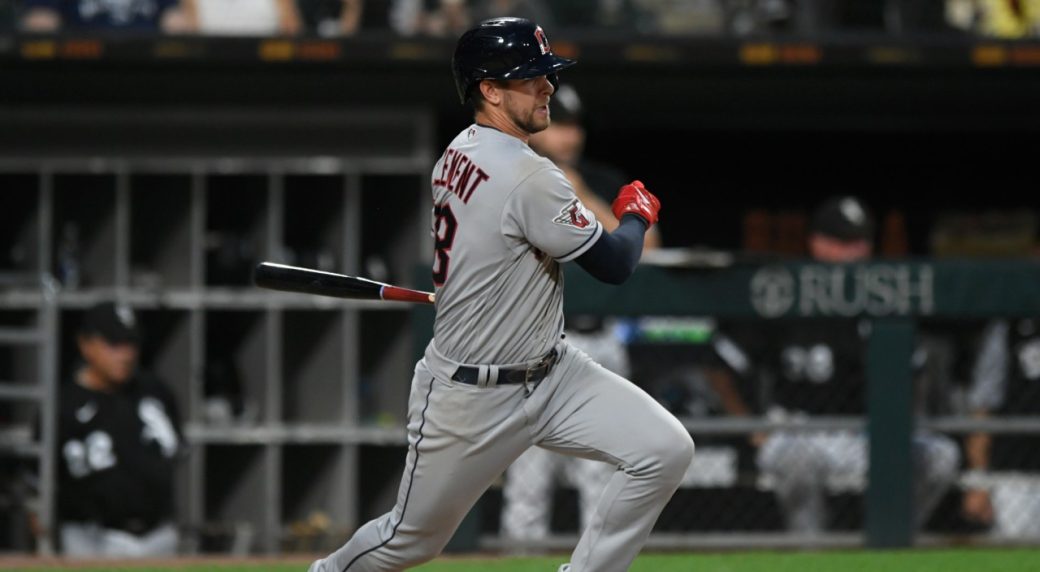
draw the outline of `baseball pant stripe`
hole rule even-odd
[[[415,444],[415,459],[409,477],[409,483],[401,513],[401,517],[395,525],[389,538],[376,546],[362,552],[349,562],[342,572],[347,572],[354,563],[364,556],[387,545],[395,536],[399,527],[404,520],[406,514],[412,486],[414,482],[415,471],[419,464],[419,447],[424,437],[423,432],[426,422],[426,414],[430,404],[430,398],[434,385],[433,378],[430,381],[430,388],[427,393],[426,400],[421,416],[421,421],[419,429],[419,436]]]

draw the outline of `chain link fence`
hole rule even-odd
[[[571,317],[568,338],[607,367],[633,380],[685,423],[697,443],[697,453],[683,483],[659,519],[649,545],[792,545],[863,544],[865,495],[869,480],[869,450],[865,403],[865,341],[872,323],[856,319],[727,322],[710,318],[595,319]],[[912,365],[917,423],[913,438],[914,506],[919,542],[948,543],[966,538],[991,543],[1040,543],[1040,400],[1040,320],[919,320]],[[538,450],[523,457],[485,497],[482,523],[485,543],[518,552],[566,546],[580,533],[588,508],[615,467]]]

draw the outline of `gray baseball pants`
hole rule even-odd
[[[169,523],[163,523],[145,534],[137,535],[121,530],[105,528],[95,523],[86,523],[68,522],[61,525],[60,534],[63,555],[70,558],[127,558],[168,557],[177,555],[179,534],[175,526]]]
[[[825,497],[828,482],[834,478],[863,482],[867,474],[869,462],[869,445],[867,434],[843,431],[823,432],[782,432],[773,433],[760,448],[757,461],[764,474],[774,479],[778,501],[783,509],[789,530],[806,535],[817,535],[825,529],[827,519]],[[960,458],[959,448],[949,437],[918,431],[913,438],[913,453],[916,473],[915,490],[917,525],[921,526],[957,477]]]
[[[571,557],[571,572],[620,572],[628,569],[640,550],[664,506],[673,495],[692,460],[695,445],[682,424],[641,389],[592,361],[581,351],[561,341],[559,360],[549,375],[528,392],[523,385],[511,384],[484,388],[450,381],[457,364],[443,358],[432,346],[415,368],[409,401],[408,454],[396,505],[390,512],[362,526],[344,546],[311,566],[311,572],[365,572],[405,570],[434,558],[441,552],[468,511],[495,479],[527,448],[536,445],[565,454],[608,462],[617,467]]]
[[[598,499],[616,470],[616,466],[572,456],[562,456],[539,447],[532,447],[526,451],[507,469],[505,482],[502,488],[503,502],[501,518],[501,536],[519,545],[521,553],[529,551],[530,547],[522,546],[526,542],[544,539],[549,536],[554,485],[559,481],[568,483],[577,490],[579,502],[579,527],[582,531],[592,519]]]

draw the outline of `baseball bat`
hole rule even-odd
[[[307,268],[291,266],[269,262],[262,262],[254,269],[254,283],[259,287],[276,290],[351,299],[372,300],[384,300],[433,304],[436,298],[433,293],[418,291],[357,277]]]

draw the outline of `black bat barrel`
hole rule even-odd
[[[379,283],[346,275],[265,262],[258,265],[254,271],[254,283],[259,287],[283,291],[355,299],[380,299],[380,291],[383,285]]]

